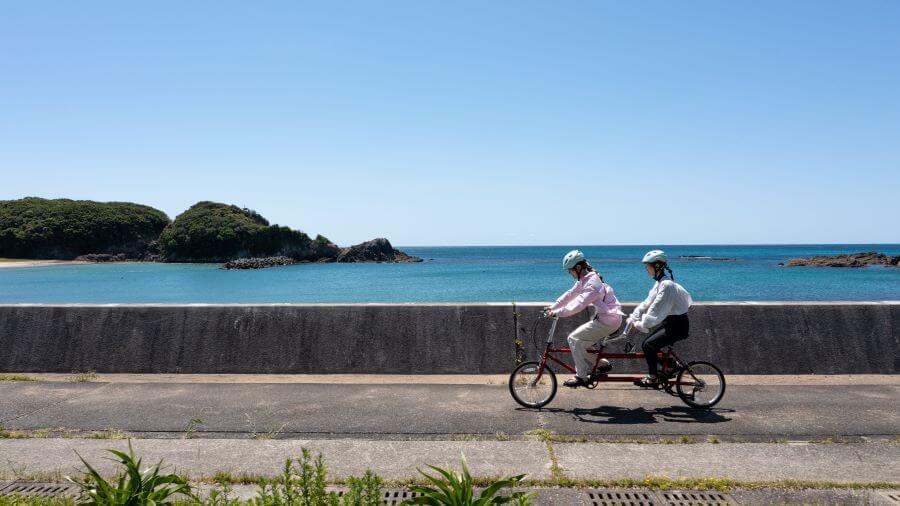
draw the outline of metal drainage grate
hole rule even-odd
[[[892,491],[888,492],[880,492],[878,495],[885,500],[884,503],[894,505],[900,505],[900,491]]]
[[[587,490],[588,501],[591,506],[653,506],[657,504],[655,495],[651,492],[636,490],[598,489],[600,490]]]
[[[698,491],[662,491],[658,493],[662,499],[662,504],[670,506],[733,506],[737,504],[729,495],[720,492]]]
[[[404,501],[422,495],[421,493],[409,491],[401,488],[402,489],[388,489],[383,492],[383,499],[382,504],[389,505],[398,505]],[[347,491],[347,488],[342,488],[338,489],[332,489],[339,497],[343,496]]]
[[[18,481],[10,484],[4,488],[0,488],[0,496],[24,495],[42,497],[74,497],[78,495],[79,491],[78,487],[72,484],[60,483],[46,483]]]
[[[421,493],[409,491],[405,489],[389,489],[384,492],[384,504],[391,505],[398,505],[407,499],[411,499],[422,495]]]

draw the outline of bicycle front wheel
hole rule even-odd
[[[678,395],[684,403],[691,407],[703,409],[711,408],[723,398],[726,386],[724,374],[717,366],[708,362],[698,361],[690,363],[678,373],[675,385]]]
[[[557,381],[555,375],[549,366],[545,365],[542,372],[540,362],[526,362],[519,365],[511,374],[509,380],[509,390],[514,400],[522,406],[530,408],[539,408],[548,404],[555,396],[557,389]]]

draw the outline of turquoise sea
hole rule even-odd
[[[549,301],[573,283],[560,266],[560,259],[573,246],[543,246],[539,247],[408,247],[400,249],[429,261],[415,264],[307,264],[248,271],[226,271],[213,264],[179,264],[123,263],[0,269],[0,303],[271,303]],[[870,245],[724,246],[662,246],[669,254],[676,278],[700,301],[743,300],[900,300],[900,269],[881,267],[854,269],[781,267],[776,264],[794,257],[866,251],[900,255],[900,244]],[[646,250],[660,246],[579,246],[624,302],[642,300],[651,284],[639,260]],[[688,260],[679,256],[702,256],[734,259],[728,261]]]

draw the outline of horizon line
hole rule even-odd
[[[479,244],[457,245],[405,245],[397,244],[397,248],[466,248],[479,247],[483,248],[502,247],[560,247],[564,248],[573,247],[650,247],[654,246],[665,247],[697,247],[720,246],[893,246],[900,247],[900,243],[883,243],[879,242],[865,243],[846,243],[842,242],[826,243],[809,243],[687,243],[679,244],[675,243],[667,244],[546,244]]]

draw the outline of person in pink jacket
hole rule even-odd
[[[611,286],[607,285],[602,278],[588,263],[580,251],[574,250],[564,256],[563,266],[575,280],[574,286],[559,297],[552,305],[545,308],[549,316],[568,317],[579,313],[589,307],[594,307],[594,313],[591,319],[574,330],[567,338],[570,346],[576,370],[576,377],[566,381],[563,385],[574,388],[588,385],[593,364],[589,357],[587,349],[600,340],[610,335],[620,327],[624,314]],[[595,374],[607,374],[613,366],[606,360],[602,359]]]

